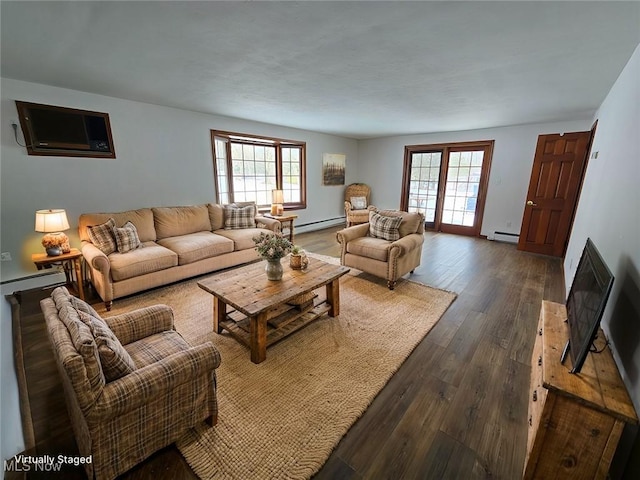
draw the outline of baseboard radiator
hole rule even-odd
[[[345,225],[346,220],[344,216],[340,217],[336,217],[328,219],[301,224],[295,224],[294,226],[296,233],[302,233],[309,232],[326,228],[339,225]]]
[[[489,240],[493,240],[498,241],[517,244],[519,240],[519,234],[506,232],[495,231],[493,235],[488,237]]]

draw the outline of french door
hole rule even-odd
[[[426,226],[437,231],[474,236],[479,236],[481,226],[494,141],[483,141],[448,144],[428,145],[413,145],[405,147],[405,152],[401,209],[410,212],[420,212],[424,214]]]

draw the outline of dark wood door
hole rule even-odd
[[[573,132],[575,133],[542,135],[538,139],[519,239],[518,249],[526,251],[560,257],[564,255],[586,164],[592,132]]]

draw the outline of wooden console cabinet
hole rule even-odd
[[[625,423],[638,424],[638,418],[609,349],[596,353],[589,353],[580,373],[570,375],[571,359],[567,358],[563,366],[560,362],[561,353],[568,337],[565,305],[543,301],[532,359],[531,389],[529,400],[529,429],[524,474],[524,479],[543,479],[554,478],[586,480],[606,478]],[[603,340],[604,336],[600,329],[599,338]]]

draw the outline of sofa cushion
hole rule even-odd
[[[106,255],[109,255],[117,250],[117,246],[114,231],[116,224],[114,218],[110,218],[104,223],[97,225],[87,226],[87,232],[88,236],[92,243]]]
[[[87,231],[89,225],[97,225],[106,222],[110,218],[114,219],[117,227],[122,227],[125,223],[129,221],[135,225],[141,242],[156,241],[156,235],[153,212],[150,208],[145,208],[141,209],[133,210],[115,213],[87,213],[83,214],[79,217],[78,228],[81,241],[90,241]]]
[[[94,338],[97,348],[102,368],[106,381],[110,382],[133,372],[136,367],[134,362],[126,350],[112,331],[102,319],[83,312],[79,312],[80,319],[89,327]]]
[[[230,204],[228,205],[224,205],[224,228],[228,230],[233,229],[253,228],[256,224],[255,223],[256,209],[254,204],[252,204],[241,206],[234,204]]]
[[[388,255],[390,242],[382,239],[371,237],[359,237],[348,242],[346,246],[347,252],[356,255],[363,257],[370,258],[386,262],[388,261]]]
[[[125,348],[138,369],[159,361],[173,354],[190,348],[190,346],[179,333],[174,330],[169,330],[154,334],[126,345]]]
[[[212,231],[208,208],[206,204],[196,206],[162,207],[152,208],[157,239],[161,239],[205,231]]]
[[[214,231],[224,228],[224,209],[222,205],[218,204],[208,204],[207,207],[208,207],[209,217],[211,225],[211,230]]]
[[[109,255],[109,259],[111,267],[111,273],[113,280],[119,281],[172,267],[178,265],[178,257],[176,253],[154,242],[143,242],[144,248],[140,248],[124,253],[114,253]]]
[[[228,239],[211,232],[198,232],[193,234],[172,237],[159,240],[158,244],[176,253],[178,257],[178,264],[181,265],[192,263],[204,259],[227,253],[233,252],[234,248],[234,243]]]
[[[127,222],[121,227],[116,227],[113,229],[115,236],[117,247],[117,251],[120,253],[126,253],[140,247],[141,243],[135,226],[132,222]]]
[[[399,227],[403,217],[397,216],[385,216],[372,211],[369,216],[369,234],[373,237],[391,241],[395,241],[400,238]]]
[[[244,228],[246,229],[224,230],[225,229],[214,232],[219,235],[227,238],[233,241],[235,251],[250,249],[255,249],[255,243],[252,239],[262,233],[269,235],[274,234],[271,230],[260,228]]]
[[[105,378],[102,369],[99,357],[96,343],[89,327],[81,321],[78,311],[69,303],[58,310],[58,315],[60,319],[66,326],[71,340],[76,350],[80,355],[84,361],[87,378],[91,387],[94,392],[100,389],[105,383]]]

